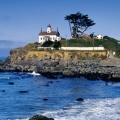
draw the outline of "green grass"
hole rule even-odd
[[[82,39],[76,40],[77,39],[72,39],[70,40],[61,40],[61,46],[63,47],[67,47],[65,46],[70,47],[87,47],[92,46],[92,42],[91,41],[87,41]]]
[[[120,57],[120,44],[117,42],[119,41],[113,38],[107,37],[106,39],[106,36],[103,40],[95,39],[93,40],[95,41],[91,40],[80,39],[76,40],[78,39],[65,40],[61,40],[61,46],[63,47],[67,47],[65,46],[70,47],[92,47],[94,44],[94,48],[95,47],[103,46],[106,50],[111,51],[115,51],[116,53],[116,57]]]
[[[30,50],[35,49],[39,46],[40,46],[40,44],[36,42],[34,43],[29,43],[24,47],[26,50]]]

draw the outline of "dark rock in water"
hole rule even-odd
[[[49,85],[48,84],[44,85],[48,87]]]
[[[13,85],[14,85],[14,82],[8,82],[8,84]]]
[[[5,92],[5,90],[1,90],[1,92]]]
[[[19,93],[27,93],[29,91],[19,91]]]
[[[67,77],[75,77],[76,75],[77,74],[73,71],[68,69],[63,71],[63,75]]]
[[[83,98],[80,98],[76,99],[76,101],[84,101],[84,99]]]
[[[49,72],[45,72],[47,73],[42,73],[40,74],[50,79],[56,79],[58,78],[51,73]]]
[[[53,81],[48,81],[48,83],[53,83]]]
[[[40,115],[36,115],[29,119],[30,120],[55,120],[52,118],[48,118],[45,116]]]
[[[49,99],[48,98],[44,98],[43,101],[48,101]]]

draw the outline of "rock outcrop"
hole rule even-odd
[[[65,51],[36,51],[30,50],[23,48],[17,48],[10,51],[10,55],[4,62],[0,62],[0,71],[15,71],[22,72],[20,71],[27,72],[31,72],[35,71],[49,78],[56,79],[55,74],[62,74],[64,78],[65,77],[68,77],[85,76],[89,79],[103,79],[112,80],[116,79],[116,81],[120,81],[120,75],[119,77],[120,71],[120,59],[118,58],[111,58],[103,60],[101,59],[92,59],[80,60],[75,57],[77,55],[74,55],[74,58],[71,58],[70,55],[71,51],[70,53]],[[73,53],[75,54],[75,50]]]
[[[53,118],[49,118],[45,116],[41,115],[36,115],[29,119],[30,120],[55,120]]]

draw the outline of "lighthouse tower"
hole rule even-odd
[[[51,33],[52,29],[50,23],[47,27],[47,33]]]

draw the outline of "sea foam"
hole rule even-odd
[[[54,118],[56,120],[120,120],[120,111],[119,113],[120,105],[120,98],[116,98],[112,99],[113,98],[108,98],[106,99],[88,99],[84,101],[82,105],[75,104],[71,106],[70,106],[66,109],[56,110],[58,111],[47,111],[43,113],[43,115]]]

